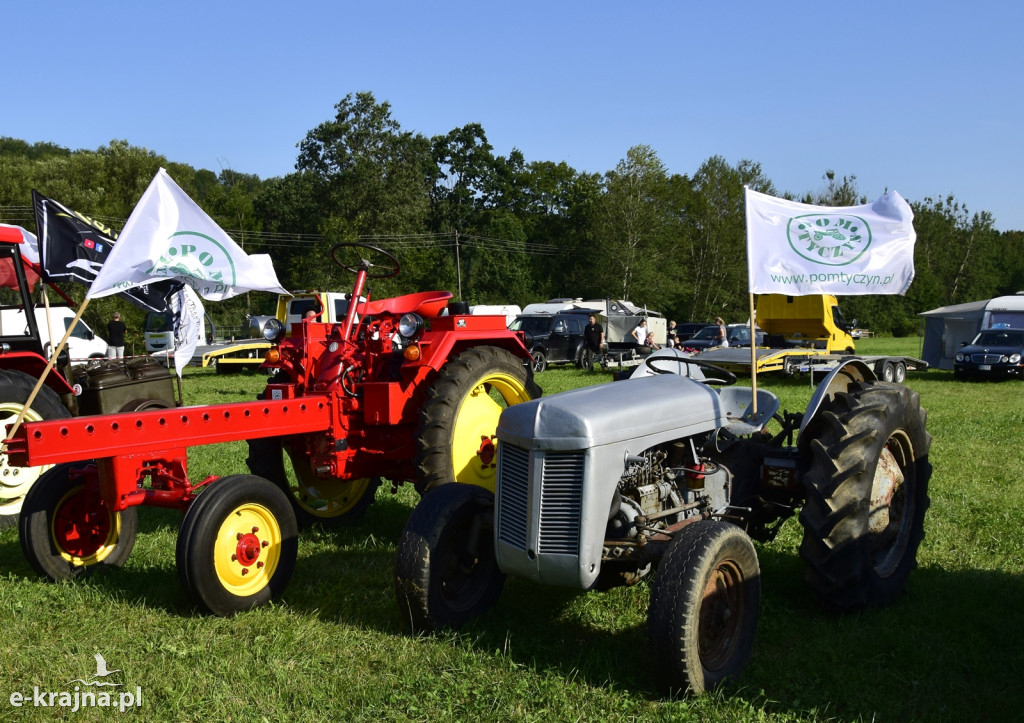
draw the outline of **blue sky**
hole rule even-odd
[[[23,2],[2,0],[4,55],[0,92],[9,105],[0,122],[0,135],[91,150],[118,138],[199,168],[279,176],[293,171],[298,142],[315,126],[334,117],[334,105],[347,94],[367,90],[389,104],[402,129],[432,136],[472,122],[481,123],[497,155],[519,148],[528,161],[564,161],[579,171],[602,173],[613,168],[637,143],[651,146],[671,173],[693,174],[710,155],[757,161],[780,192],[801,193],[823,189],[825,169],[856,176],[858,190],[872,199],[893,188],[913,202],[953,195],[972,212],[989,211],[1000,230],[1024,229],[1021,126],[1024,78],[1019,50],[1024,4],[1016,2],[723,2],[404,2],[191,2]]]

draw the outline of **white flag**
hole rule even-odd
[[[168,300],[169,309],[173,315],[174,343],[174,350],[173,354],[176,371],[180,379],[183,370],[193,357],[202,332],[204,321],[204,310],[198,295],[193,291],[192,287],[186,284],[178,291],[172,294]]]
[[[200,297],[211,300],[222,300],[253,289],[287,294],[279,284],[269,256],[264,254],[248,256],[161,168],[136,206],[86,295],[90,298],[111,295],[132,287],[164,279],[176,279],[190,285]]]
[[[914,277],[913,253],[916,236],[912,223],[913,213],[908,203],[894,190],[868,205],[848,207],[814,206],[781,199],[745,189],[746,208],[748,271],[751,293],[778,293],[793,296],[816,294],[852,295],[881,294],[905,294]]]

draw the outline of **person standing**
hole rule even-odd
[[[119,312],[114,312],[112,320],[107,324],[108,346],[107,355],[109,359],[123,359],[125,342],[126,326],[121,320]]]
[[[727,331],[724,320],[720,317],[716,317],[714,321],[718,328],[715,338],[716,344],[723,347],[728,347],[729,345]]]
[[[605,336],[603,326],[597,322],[595,314],[591,314],[588,318],[589,322],[584,329],[584,351],[583,349],[585,368],[592,370],[595,356],[600,354],[604,348]]]
[[[673,348],[678,345],[678,341],[676,327],[677,326],[676,321],[670,320],[668,324],[667,333],[667,344],[669,348]]]
[[[642,347],[646,345],[648,336],[647,321],[644,317],[632,331],[632,335],[636,341],[637,344]]]

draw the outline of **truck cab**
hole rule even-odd
[[[835,295],[788,296],[780,294],[760,294],[757,301],[756,323],[767,334],[768,346],[778,348],[795,346],[824,350],[829,353],[854,354],[855,345],[851,332],[855,327],[856,321],[849,323],[845,321]]]

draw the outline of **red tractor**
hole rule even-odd
[[[332,249],[332,259],[356,277],[347,316],[342,323],[321,323],[314,316],[296,324],[287,340],[281,323],[268,325],[267,336],[279,344],[268,352],[264,366],[276,371],[258,401],[36,422],[23,426],[9,442],[8,452],[13,465],[56,464],[28,492],[19,523],[22,548],[34,569],[53,580],[71,578],[95,566],[119,566],[128,556],[136,535],[135,507],[144,504],[184,510],[176,551],[179,579],[194,602],[221,616],[264,603],[284,591],[296,561],[298,524],[349,519],[365,511],[383,477],[396,486],[411,480],[421,492],[454,480],[494,489],[496,420],[505,407],[541,396],[532,378],[530,355],[521,337],[505,328],[503,317],[471,316],[451,301],[451,292],[421,292],[383,300],[373,300],[365,281],[397,275],[400,265],[390,253],[364,244],[341,244]],[[249,439],[251,474],[191,481],[187,473],[187,446]],[[289,455],[294,475],[285,474],[284,454]]]

